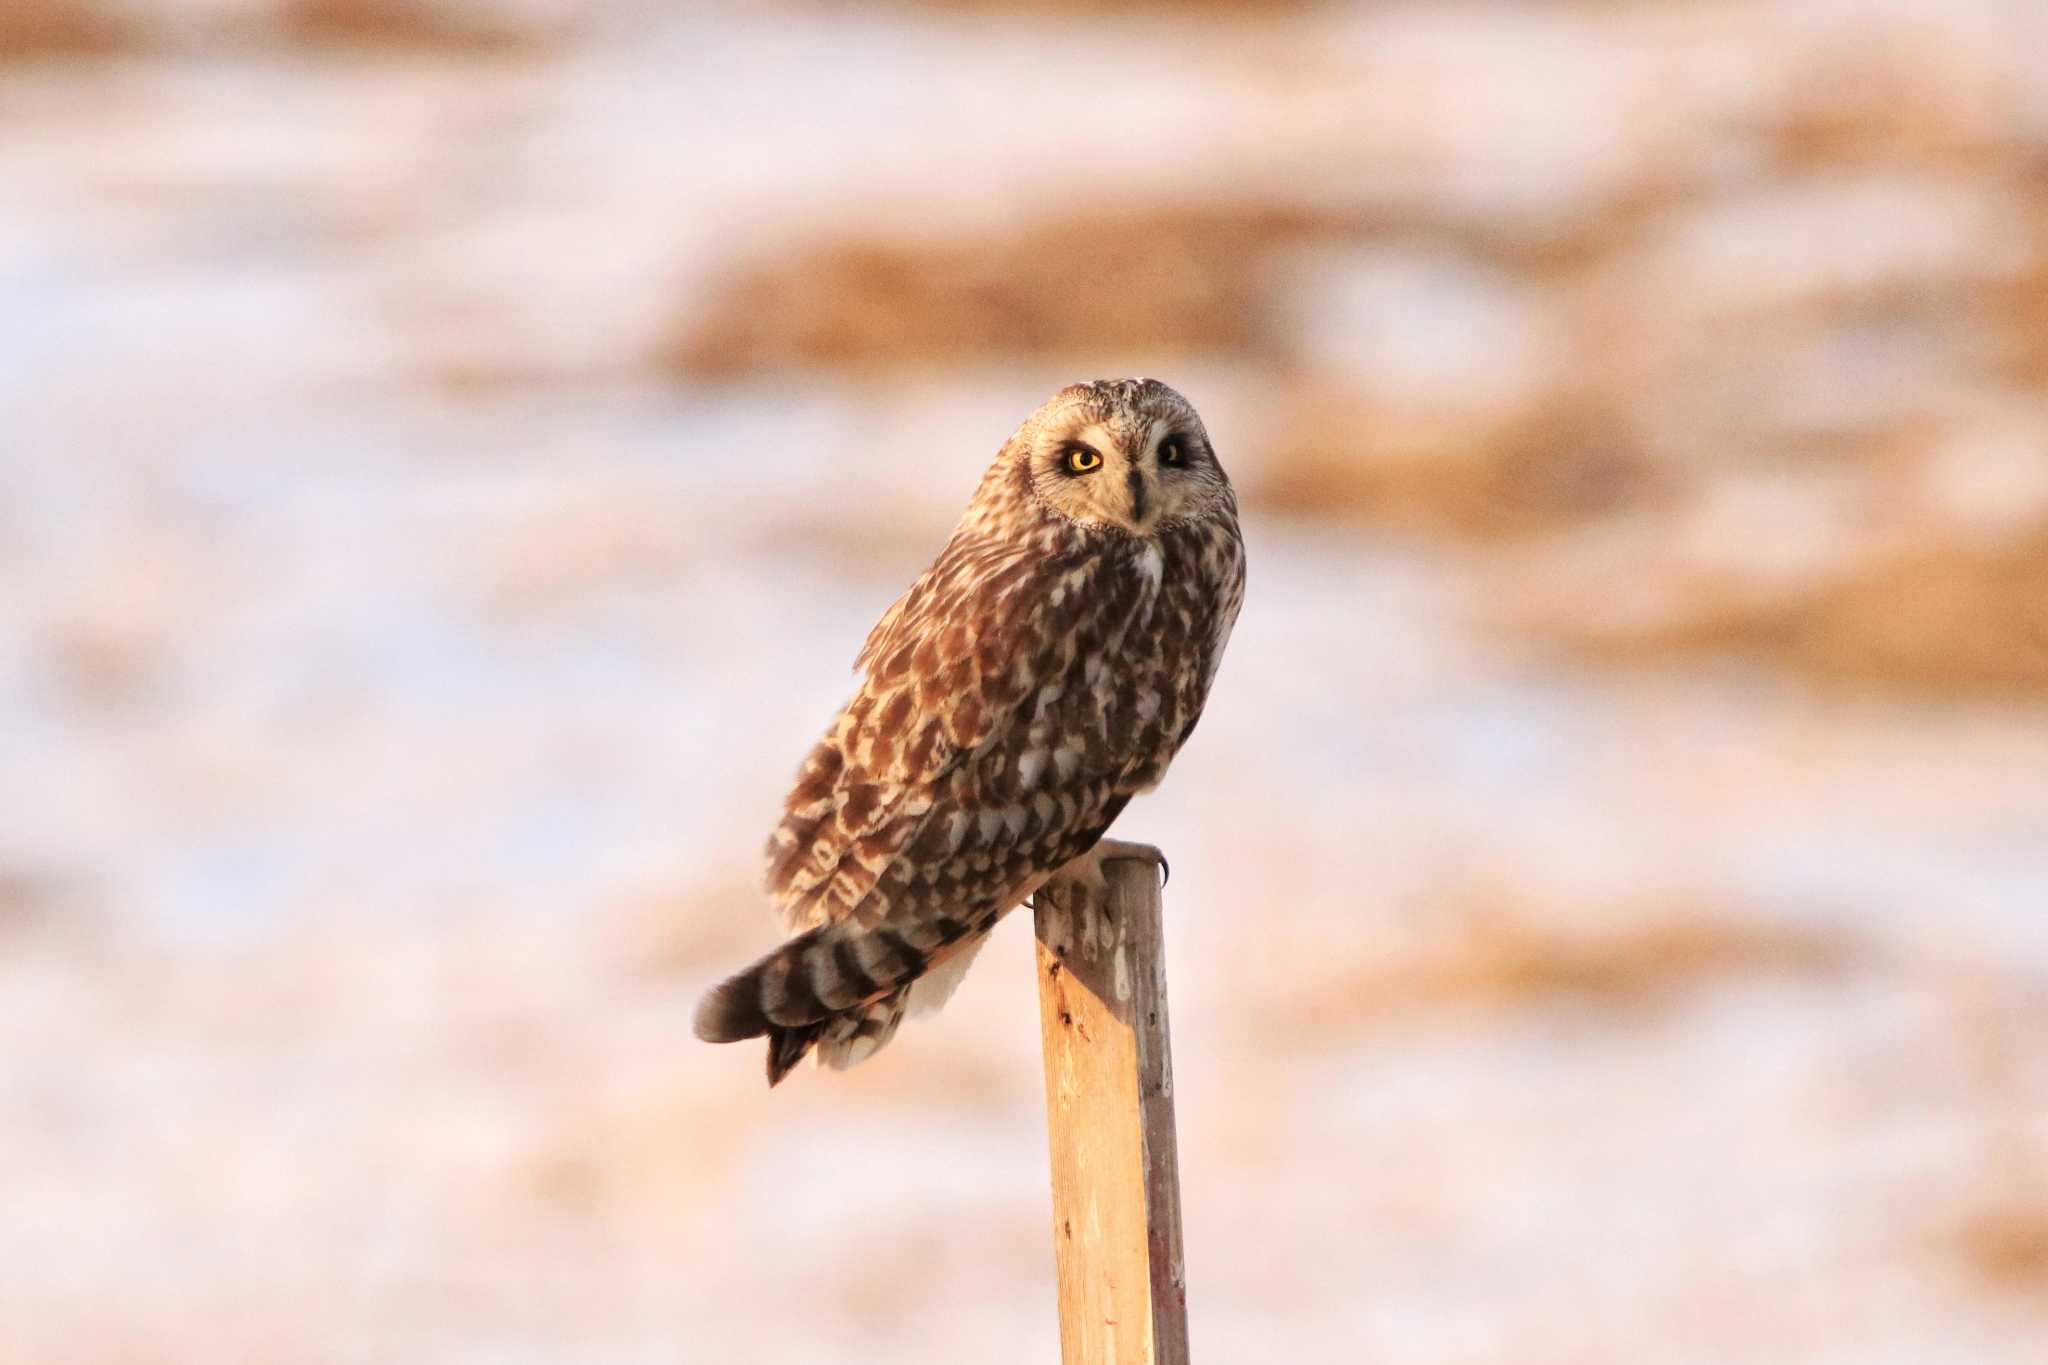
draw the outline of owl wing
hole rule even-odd
[[[941,908],[948,895],[964,890],[963,872],[1001,873],[1000,859],[985,855],[976,867],[952,858],[972,832],[999,838],[1016,824],[1014,783],[998,783],[1004,763],[1002,738],[1016,727],[1021,704],[1070,665],[1082,642],[1098,634],[1104,609],[1083,586],[1090,570],[1077,556],[1044,553],[1018,543],[959,536],[873,628],[857,660],[862,684],[830,730],[806,758],[769,845],[768,887],[794,930],[851,918],[867,928]]]

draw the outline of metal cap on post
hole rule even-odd
[[[1062,1349],[1064,1365],[1183,1365],[1188,1359],[1184,1265],[1158,869],[1141,860],[1106,862],[1107,901],[1080,881],[1057,881],[1035,899],[1036,952],[1046,1083]]]

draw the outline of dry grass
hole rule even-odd
[[[1657,1009],[1690,990],[1720,979],[1756,974],[1801,975],[1842,970],[1858,958],[1856,945],[1835,935],[1739,920],[1686,909],[1667,909],[1605,917],[1593,926],[1566,926],[1497,900],[1484,900],[1468,913],[1457,932],[1409,957],[1375,958],[1332,972],[1282,1005],[1280,1023],[1286,1029],[1358,1029],[1386,1019],[1445,1009],[1507,1010],[1566,1001],[1618,1012]]]
[[[2048,1206],[2016,1189],[2014,1203],[1984,1208],[1964,1219],[1955,1232],[1955,1247],[1968,1271],[1993,1289],[2023,1293],[2037,1302],[2048,1302]]]
[[[2020,388],[2038,390],[2048,387],[2048,196],[2035,192],[2033,241],[2030,245],[2027,266],[2008,279],[1988,286],[1981,303],[1990,324],[1988,331],[1995,348],[1989,358],[1995,372]],[[2041,184],[2048,184],[2048,154],[2035,159],[2031,176]]]
[[[1040,220],[1009,230],[925,240],[878,236],[828,240],[733,267],[728,282],[674,331],[655,358],[665,372],[692,379],[733,377],[795,365],[871,370],[954,364],[985,358],[1126,352],[1147,356],[1232,351],[1269,363],[1282,358],[1276,263],[1300,249],[1427,231],[1432,240],[1521,276],[1544,278],[1586,267],[1622,233],[1606,220],[1556,242],[1505,238],[1474,225],[1393,223],[1373,214],[1332,211],[1302,203],[1166,203],[1135,200],[1100,211]]]
[[[52,877],[27,870],[0,867],[0,942],[30,935],[45,929],[57,919],[57,908],[67,889]]]
[[[1258,269],[1265,253],[1336,227],[1306,212],[1259,209],[1135,209],[1049,221],[1008,233],[922,245],[882,239],[829,243],[743,271],[665,345],[659,361],[668,372],[695,378],[732,376],[792,365],[865,369],[953,363],[984,357],[1138,352],[1158,356],[1247,348],[1255,338],[1262,306]]]
[[[1659,619],[1636,627],[1587,626],[1561,613],[1547,616],[1539,631],[1579,656],[1602,662],[1661,662],[1710,654],[1762,657],[1820,681],[1901,687],[1938,693],[1982,692],[2048,695],[2048,526],[1999,545],[1947,544],[1861,566],[1838,580],[1764,597],[1731,583],[1702,582],[1680,591],[1677,606]]]
[[[0,62],[56,57],[100,56],[118,52],[132,45],[135,35],[114,16],[84,0],[8,0],[0,6]]]
[[[279,29],[287,39],[310,46],[399,49],[444,54],[520,53],[544,46],[554,34],[544,25],[481,5],[447,3],[443,0],[285,0],[276,18]]]
[[[1798,81],[1788,83],[1783,101],[1762,131],[1776,166],[1791,173],[1872,163],[1950,165],[1996,153],[2004,130],[2004,111],[1975,55],[1954,46],[1938,26],[1924,20],[1878,21],[1837,30],[1802,54]]]
[[[1352,519],[1437,534],[1482,538],[1545,530],[1661,499],[1672,490],[1669,475],[1646,457],[1618,413],[1600,402],[1561,400],[1493,421],[1476,421],[1463,414],[1390,413],[1353,394],[1313,385],[1274,407],[1289,415],[1276,448],[1246,491],[1255,504],[1299,515]]]
[[[116,703],[142,694],[159,674],[166,652],[165,631],[156,622],[118,613],[76,609],[47,623],[47,656],[68,694],[78,699],[100,703]]]
[[[916,0],[918,7],[978,14],[1073,15],[1100,13],[1114,14],[1135,9],[1157,12],[1182,11],[1195,15],[1211,16],[1234,12],[1256,17],[1305,6],[1305,0],[1186,0],[1141,0],[1136,4],[1113,4],[1106,0]]]
[[[197,627],[208,588],[191,547],[172,535],[147,531],[82,574],[39,620],[41,652],[52,674],[75,701],[113,706],[147,694],[175,659],[182,644]]]
[[[451,3],[447,0],[280,0],[273,6],[223,16],[217,30],[225,35],[281,38],[288,42],[318,48],[393,49],[443,55],[520,54],[545,48],[564,35],[566,20],[549,21],[486,3]],[[144,45],[148,35],[135,21],[90,0],[8,0],[0,5],[0,63],[51,58],[101,57],[132,51]]]

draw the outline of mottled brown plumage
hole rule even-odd
[[[1156,380],[1120,380],[1070,386],[1043,405],[1002,448],[940,557],[876,623],[856,661],[861,686],[804,763],[768,849],[768,887],[795,937],[709,994],[696,1014],[697,1035],[717,1043],[767,1034],[771,1085],[815,1046],[828,1065],[851,1066],[889,1041],[907,1008],[939,1005],[996,919],[1097,842],[1131,796],[1155,785],[1199,718],[1243,595],[1244,557],[1233,493],[1192,406]]]

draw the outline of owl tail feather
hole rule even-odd
[[[771,1087],[777,1083],[816,1045],[825,1063],[841,1069],[865,1059],[889,1040],[901,1019],[911,984],[925,971],[930,958],[900,934],[886,929],[864,931],[839,923],[807,930],[711,990],[697,1007],[693,1028],[698,1038],[714,1044],[768,1036],[767,1074]]]
[[[865,1007],[809,1025],[789,1028],[770,1026],[768,1030],[767,1076],[770,1087],[777,1085],[815,1047],[821,1064],[841,1071],[866,1060],[888,1043],[902,1021],[910,988],[906,986]]]
[[[822,1022],[797,1028],[786,1029],[771,1027],[768,1031],[768,1046],[766,1064],[767,1083],[771,1088],[777,1085],[811,1050],[827,1026]]]

